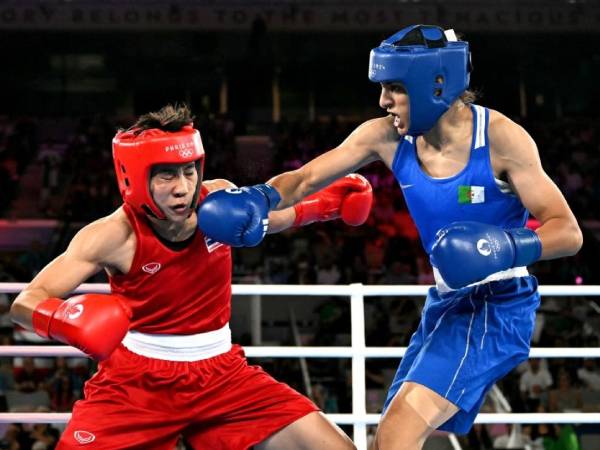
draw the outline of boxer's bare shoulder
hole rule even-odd
[[[127,273],[132,262],[136,246],[136,237],[134,231],[125,211],[120,207],[113,213],[89,224],[77,233],[66,252],[75,251],[87,260],[105,268],[111,274],[118,272]]]

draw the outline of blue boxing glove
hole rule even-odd
[[[268,228],[268,214],[271,208],[275,208],[282,198],[275,188],[266,184],[262,184],[249,187],[225,189],[213,192],[206,197],[197,210],[198,218],[198,226],[206,236],[220,242],[237,247],[258,245],[264,237]]]
[[[482,280],[494,273],[515,267],[526,266],[536,261],[540,258],[542,250],[541,242],[537,234],[532,230],[525,228],[518,228],[505,230],[497,226],[475,222],[463,221],[465,222],[455,222],[439,230],[431,250],[432,263],[436,266],[449,288],[457,289]]]

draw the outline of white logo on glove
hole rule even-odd
[[[485,239],[481,239],[477,241],[477,249],[480,254],[484,256],[489,256],[492,252],[492,250],[490,242]]]
[[[228,188],[224,190],[227,191],[225,192],[232,194],[239,194],[243,191],[239,188]]]
[[[74,431],[74,436],[75,440],[81,444],[88,444],[92,442],[97,438],[94,434],[87,431],[79,430]]]
[[[84,310],[84,308],[82,304],[77,304],[69,307],[67,311],[67,315],[68,319],[73,320],[78,319],[76,318],[80,317]]]

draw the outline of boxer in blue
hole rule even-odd
[[[236,193],[218,192],[208,197],[199,213],[200,226],[208,236],[233,245],[256,245],[262,238],[263,221],[271,209],[286,208],[338,178],[378,159],[384,162],[395,175],[433,267],[436,284],[429,292],[418,328],[413,335],[388,394],[373,446],[374,450],[419,449],[434,429],[465,433],[470,429],[488,390],[500,378],[528,357],[536,312],[540,301],[535,277],[528,275],[527,266],[540,259],[551,259],[575,254],[582,245],[582,235],[576,220],[559,189],[543,171],[535,142],[523,128],[497,111],[471,104],[468,88],[471,66],[468,42],[457,40],[453,31],[434,26],[414,25],[399,31],[370,52],[369,80],[381,84],[380,105],[389,115],[364,122],[337,147],[317,157],[298,170],[278,175],[266,184],[245,188]],[[524,227],[530,211],[542,224],[535,232]]]

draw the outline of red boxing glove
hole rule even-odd
[[[348,225],[357,226],[363,224],[369,216],[373,200],[372,188],[367,179],[358,174],[350,174],[337,180],[323,189],[307,197],[294,206],[296,217],[293,226],[302,226],[317,221],[326,221],[340,218]]]
[[[122,341],[129,328],[131,314],[122,299],[114,295],[90,294],[76,296],[64,301],[57,298],[49,298],[38,304],[32,315],[32,323],[34,331],[39,335],[46,338],[51,338],[78,348],[95,359],[100,360],[107,359]]]

